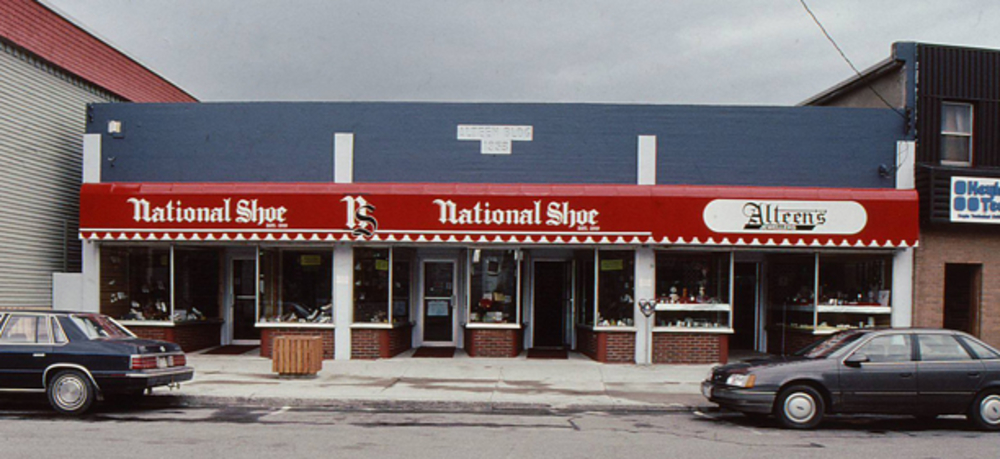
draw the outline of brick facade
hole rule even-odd
[[[465,329],[465,350],[471,357],[491,357],[496,358],[515,357],[519,355],[522,349],[522,331],[518,329]]]
[[[335,330],[331,328],[261,328],[261,357],[271,358],[272,354],[274,339],[279,336],[289,335],[310,336],[318,336],[322,338],[323,342],[323,359],[334,359],[334,340]]]
[[[636,334],[635,330],[612,331],[600,330],[596,331],[586,327],[577,327],[577,350],[593,359],[603,363],[635,363],[635,346]]]
[[[411,348],[412,338],[412,325],[404,325],[388,329],[372,329],[362,328],[352,329],[351,338],[351,359],[368,359],[391,358]]]
[[[919,327],[943,327],[944,320],[945,265],[949,263],[972,264],[981,264],[981,290],[978,333],[973,333],[994,346],[1000,345],[1000,236],[990,224],[979,227],[936,229],[922,228],[920,245],[915,251],[913,325]]]
[[[215,321],[193,323],[179,323],[172,326],[156,326],[130,325],[128,329],[140,338],[166,341],[179,344],[186,353],[220,345],[221,339],[221,322]]]
[[[726,363],[728,359],[728,335],[722,334],[710,334],[661,332],[653,334],[653,348],[652,363],[689,364]]]

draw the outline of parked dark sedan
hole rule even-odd
[[[793,356],[736,363],[714,368],[709,378],[702,385],[703,395],[723,407],[753,415],[773,414],[784,427],[803,429],[816,427],[827,413],[907,414],[925,418],[948,414],[965,414],[976,427],[986,430],[1000,430],[1000,352],[968,335],[957,331],[925,329],[868,329],[841,332],[811,345]]]
[[[45,392],[51,405],[56,411],[67,414],[79,414],[88,410],[94,401],[113,394],[141,394],[147,389],[159,386],[174,385],[192,379],[194,370],[186,365],[186,357],[178,345],[166,342],[138,339],[129,331],[106,316],[90,313],[51,311],[0,310],[0,391],[30,391]]]

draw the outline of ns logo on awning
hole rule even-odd
[[[378,229],[378,220],[372,215],[376,208],[363,197],[359,196],[346,196],[340,201],[347,203],[347,226],[355,237],[364,237],[369,238],[373,236]]]

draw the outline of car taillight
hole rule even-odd
[[[182,354],[178,355],[173,356],[173,363],[172,361],[173,366],[185,366],[186,364],[186,355]]]
[[[153,369],[157,368],[157,360],[156,356],[146,355],[148,356],[140,355],[132,355],[130,368],[133,370],[142,370]]]

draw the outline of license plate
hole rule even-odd
[[[162,357],[157,357],[157,367],[160,368],[167,368],[169,365],[168,357],[164,356],[160,356]]]

